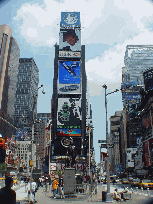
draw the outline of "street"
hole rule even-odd
[[[63,204],[72,203],[83,203],[85,204],[93,202],[100,203],[105,203],[103,202],[102,201],[102,191],[104,191],[107,189],[107,185],[105,184],[101,184],[103,185],[98,185],[97,190],[97,194],[94,194],[93,192],[92,196],[90,196],[87,194],[77,194],[76,197],[71,197],[63,199],[57,198],[55,199],[53,198],[51,190],[50,190],[46,192],[45,187],[39,187],[38,191],[36,193],[36,199],[38,204],[47,203],[65,203]],[[135,204],[140,203],[138,204],[145,203],[146,200],[151,197],[153,198],[153,190],[150,190],[150,195],[152,196],[148,196],[147,190],[145,190],[144,189],[143,194],[140,189],[136,193],[136,188],[133,188],[133,194],[131,191],[130,184],[126,185],[129,189],[131,193],[131,200],[124,201],[122,202],[118,201],[113,201],[113,203],[118,203]],[[25,191],[25,188],[24,183],[21,182],[20,186],[14,187],[15,192],[16,190],[17,199],[18,203],[27,203],[23,200],[28,200],[28,192]],[[122,191],[123,184],[114,184],[116,185],[111,184],[110,188],[110,192],[113,193],[114,189],[116,188],[119,190],[117,191]],[[30,198],[31,198],[32,201],[32,195]]]

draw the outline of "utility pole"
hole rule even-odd
[[[106,136],[107,152],[107,158],[106,162],[107,174],[107,201],[105,202],[111,202],[110,187],[110,178],[109,163],[109,149],[110,147],[108,135],[108,129],[107,114],[107,95],[114,93],[120,90],[116,89],[115,91],[108,93],[106,93],[107,87],[108,86],[104,84],[102,87],[105,89],[105,102],[106,118]]]

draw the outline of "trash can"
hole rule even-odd
[[[107,191],[102,191],[102,201],[105,202],[106,201],[106,197]]]

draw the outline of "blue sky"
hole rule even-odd
[[[51,100],[54,64],[54,45],[55,43],[59,44],[59,34],[60,18],[61,12],[70,11],[80,12],[81,24],[82,27],[81,34],[82,45],[86,45],[86,70],[88,82],[88,89],[90,97],[90,103],[92,104],[94,128],[94,146],[96,150],[96,162],[99,162],[99,147],[98,140],[105,139],[106,135],[105,126],[105,115],[104,92],[102,85],[105,83],[108,87],[107,93],[113,91],[117,88],[120,88],[121,78],[121,69],[124,65],[124,58],[126,47],[126,45],[147,44],[153,44],[153,3],[148,0],[127,0],[129,1],[121,0],[76,0],[30,0],[11,0],[2,5],[0,3],[0,25],[7,24],[11,27],[13,32],[12,36],[17,40],[20,48],[20,57],[33,57],[40,71],[40,80],[39,85],[43,84],[46,92],[44,96],[39,89],[38,106],[38,112],[50,112],[51,108]],[[117,92],[108,96],[108,118],[118,110],[122,110],[121,92]]]

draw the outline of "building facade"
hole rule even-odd
[[[37,110],[37,106],[36,106],[38,94],[39,73],[39,70],[33,58],[20,58],[19,60],[19,64],[17,80],[17,90],[15,95],[16,99],[14,109],[15,107],[14,120],[14,124],[16,127],[24,129],[25,128],[30,126],[29,123],[33,122],[29,119],[33,117],[32,116],[33,110],[36,117]]]
[[[20,51],[18,44],[15,39],[11,36],[12,32],[10,27],[7,25],[1,25],[0,28],[0,41],[1,45],[0,52],[0,113],[1,117],[2,117],[12,124],[13,122],[14,109],[15,97],[17,80],[18,70],[19,63]],[[0,126],[0,131],[4,138],[5,137],[9,137],[9,139],[12,135],[12,127],[4,122],[0,121],[1,125]]]

